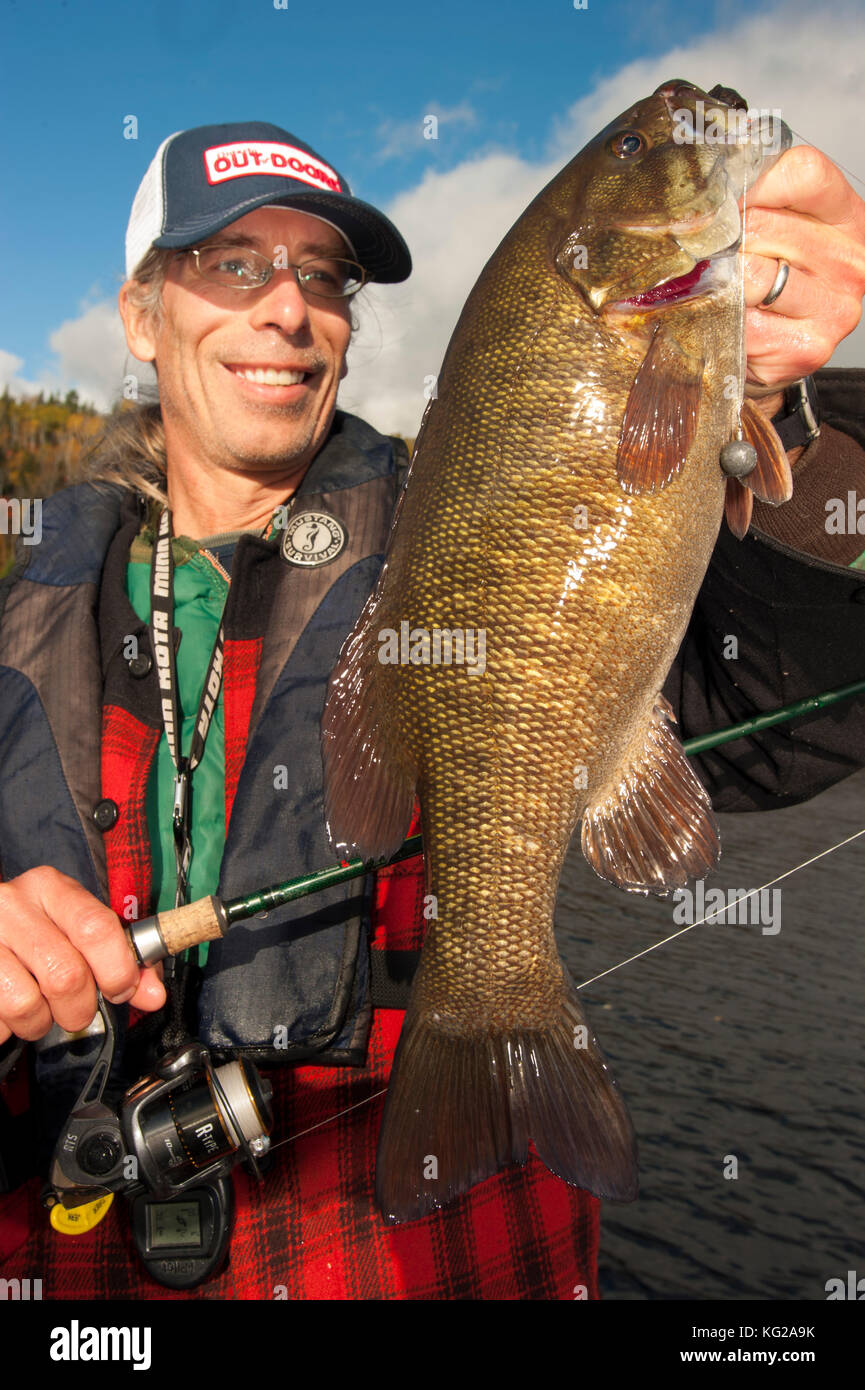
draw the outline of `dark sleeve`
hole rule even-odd
[[[719,729],[788,703],[865,679],[865,569],[850,568],[851,559],[865,550],[865,514],[861,518],[862,534],[826,532],[827,502],[853,494],[853,508],[865,495],[865,372],[835,370],[816,374],[824,422],[820,435],[794,465],[794,500],[777,509],[756,503],[751,531],[742,543],[735,539],[724,523],[685,637],[663,690],[678,717],[682,739]],[[693,764],[719,812],[771,809],[803,802],[865,766],[865,697],[857,696],[835,706],[745,737],[694,757]]]
[[[394,451],[394,458],[397,481],[397,496],[404,483],[407,475],[410,462],[410,454],[406,440],[401,436],[390,436]]]

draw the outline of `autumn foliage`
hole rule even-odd
[[[83,455],[102,427],[103,417],[91,407],[80,404],[76,391],[71,391],[63,398],[54,395],[17,399],[6,390],[0,398],[0,500],[45,498],[81,477]],[[8,510],[0,505],[0,577],[8,570],[14,556],[15,536],[5,534]]]
[[[9,526],[8,509],[1,504],[12,499],[43,499],[85,476],[88,451],[103,429],[107,418],[92,407],[80,404],[76,390],[69,391],[64,398],[54,395],[16,399],[6,389],[0,397],[0,579],[9,569],[14,559],[16,536],[6,533]],[[404,440],[410,454],[413,440]],[[130,408],[124,401],[116,409]]]

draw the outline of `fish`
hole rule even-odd
[[[791,494],[790,472],[781,442],[743,398],[745,368],[739,196],[779,154],[760,139],[682,140],[683,118],[727,120],[735,107],[676,78],[611,122],[543,189],[516,222],[482,270],[453,332],[398,503],[380,576],[331,674],[321,726],[327,832],[339,858],[387,859],[400,847],[419,802],[425,861],[428,927],[387,1089],[376,1161],[376,1201],[387,1223],[422,1219],[510,1163],[526,1164],[531,1146],[551,1173],[600,1197],[630,1202],[639,1190],[636,1142],[629,1112],[556,948],[553,916],[563,859],[578,825],[584,854],[597,875],[629,891],[667,894],[716,865],[720,840],[709,797],[686,759],[661,689],[687,626],[725,511],[742,534],[753,493],[777,505]],[[719,451],[742,432],[758,463],[746,477],[725,477]]]

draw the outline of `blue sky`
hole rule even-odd
[[[373,348],[359,347],[360,370],[349,374],[347,408],[363,411],[378,426],[412,431],[423,402],[417,382],[435,371],[466,292],[503,233],[542,184],[614,115],[670,77],[738,86],[752,105],[782,108],[785,119],[828,153],[865,175],[859,137],[865,70],[865,0],[838,0],[827,10],[805,0],[732,0],[690,6],[671,0],[591,0],[579,11],[572,0],[333,0],[321,7],[253,0],[0,0],[0,118],[3,134],[3,175],[0,198],[0,379],[20,391],[36,385],[78,386],[86,397],[106,406],[128,367],[113,302],[122,277],[125,227],[134,193],[160,140],[177,129],[213,122],[254,119],[276,122],[306,141],[350,179],[356,193],[391,212],[410,244],[417,269],[406,295],[398,286],[380,312],[373,290]],[[423,116],[439,115],[439,139],[422,139]],[[124,117],[137,117],[138,139],[124,139]]]
[[[308,141],[347,175],[361,196],[383,203],[419,180],[430,165],[445,169],[469,156],[500,148],[531,158],[543,155],[554,120],[596,80],[636,55],[712,26],[713,8],[589,0],[587,10],[576,11],[571,0],[418,0],[408,5],[389,0],[275,8],[272,0],[86,0],[5,0],[2,6],[2,115],[4,149],[0,347],[23,358],[22,374],[35,379],[50,357],[48,334],[87,303],[113,294],[121,276],[123,235],[131,199],[157,144],[174,129],[230,119],[262,119],[281,124]],[[443,112],[438,141],[421,139],[421,117],[428,112]],[[138,118],[138,141],[123,139],[123,118],[132,113]]]

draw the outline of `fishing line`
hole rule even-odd
[[[827,156],[837,167],[865,188],[865,181],[859,176],[848,169],[836,159],[830,156]],[[791,131],[793,135],[802,140],[804,144],[809,145],[813,144],[806,137],[802,136],[800,132],[795,131],[792,127],[788,127]]]
[[[604,971],[577,986],[578,991],[628,964],[641,958],[697,926],[717,917],[728,910],[729,905],[709,914]],[[779,882],[865,834],[865,828],[859,831],[782,874],[761,887],[736,900],[736,906]],[[369,1096],[304,1130],[272,1145],[270,1153],[333,1122],[351,1111],[361,1107],[386,1093],[388,1087],[384,1087]]]
[[[739,284],[739,322],[740,328],[738,362],[737,366],[739,394],[736,413],[735,438],[740,442],[743,438],[742,413],[744,407],[747,371],[746,334],[745,270],[747,191],[748,191],[747,178],[743,182],[741,226],[741,248],[738,258]]]
[[[707,921],[718,917],[736,905],[775,885],[799,870],[804,868],[865,834],[865,827],[863,829],[780,875],[766,884],[741,897],[737,896],[735,904],[729,904],[682,928],[678,931],[583,982],[576,988],[580,990],[621,968],[625,965],[637,960]]]
[[[374,1099],[386,1093],[388,1087],[383,1087],[382,1089],[361,1100],[320,1122],[281,1141],[271,1146],[268,1152],[272,1152],[283,1146],[309,1134],[322,1127],[333,1122],[342,1116],[368,1103]]]

